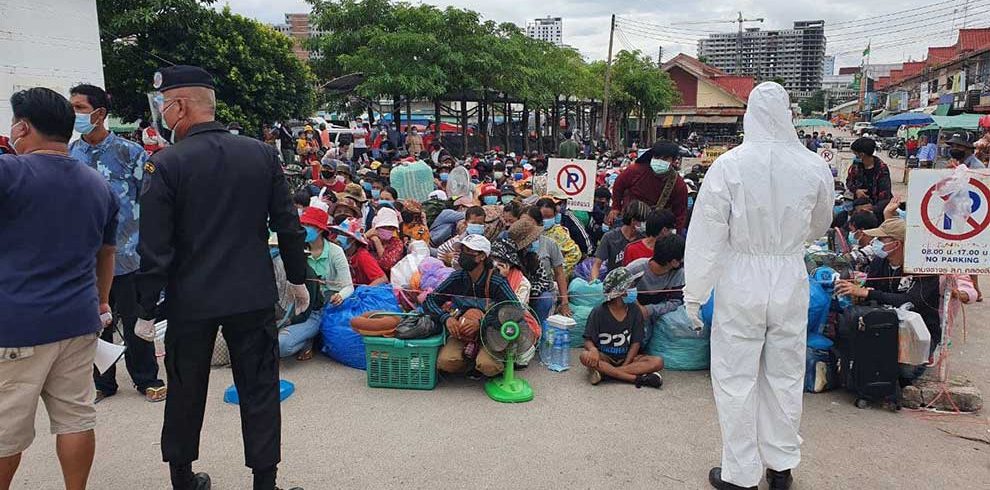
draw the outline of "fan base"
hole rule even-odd
[[[534,392],[526,380],[518,378],[507,380],[500,376],[490,380],[485,383],[485,391],[492,400],[503,403],[519,403],[531,401],[534,397]]]

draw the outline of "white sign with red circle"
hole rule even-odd
[[[597,164],[594,160],[586,160],[555,158],[549,158],[548,163],[548,192],[568,199],[568,208],[573,210],[588,211],[593,211],[596,172]]]
[[[834,157],[833,150],[827,148],[819,149],[819,154],[823,159],[827,163],[831,163]]]
[[[910,272],[932,274],[990,274],[990,180],[989,176],[974,172],[969,173],[969,179],[961,194],[951,194],[946,191],[946,182],[954,170],[918,170],[911,173],[907,203],[907,231],[905,249],[905,269]],[[961,205],[969,210],[960,215],[951,210],[950,200]]]

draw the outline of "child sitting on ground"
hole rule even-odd
[[[580,357],[581,363],[588,368],[591,385],[598,385],[604,376],[634,384],[638,388],[645,386],[660,388],[663,382],[660,372],[663,368],[663,359],[659,357],[642,355],[640,351],[645,332],[645,319],[641,308],[636,301],[637,291],[633,287],[636,277],[625,268],[620,266],[608,273],[603,284],[606,301],[593,309],[589,316],[584,336],[584,350]]]

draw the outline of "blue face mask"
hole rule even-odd
[[[857,238],[856,237],[854,232],[850,231],[847,236],[847,241],[850,246],[855,246],[859,243]]]
[[[372,189],[372,184],[369,182],[365,181],[363,182],[362,183],[362,187],[365,191],[369,191],[369,193]]]
[[[662,174],[668,172],[670,168],[670,163],[664,160],[660,159],[652,159],[650,165],[652,170],[657,174]]]
[[[874,253],[877,258],[883,259],[888,258],[889,252],[884,249],[885,244],[878,239],[874,239],[870,244],[872,249]]]
[[[695,198],[691,196],[690,195],[687,199],[687,206],[688,208],[692,208],[693,207],[695,202]]]
[[[382,189],[374,189],[374,188],[370,190],[372,198],[376,200],[380,198],[381,190]]]
[[[484,232],[484,224],[467,224],[466,229],[466,233],[469,235],[482,235]]]
[[[842,206],[845,211],[852,211],[854,206],[852,202],[850,201],[845,201]]]
[[[386,207],[394,209],[394,202],[389,200],[381,200],[380,202],[379,200],[379,205],[383,207]]]
[[[638,289],[628,289],[625,296],[623,298],[623,302],[627,304],[631,304],[636,302],[638,297]]]
[[[524,176],[523,173],[518,173],[518,172],[514,174],[514,179],[518,181],[519,181],[523,180]]]
[[[336,242],[342,249],[346,250],[350,247],[350,243],[347,237],[341,236],[336,237]]]
[[[837,215],[844,211],[844,207],[840,205],[841,206],[833,206],[833,215]]]
[[[90,133],[95,129],[95,125],[91,121],[91,114],[76,113],[75,116],[74,129],[82,135],[86,135]]]
[[[303,227],[306,232],[306,236],[305,239],[306,243],[311,243],[317,240],[319,236],[319,230],[313,226],[304,225]]]
[[[521,159],[521,160],[519,164],[520,166],[525,165],[528,163],[528,159]]]
[[[273,259],[279,256],[280,252],[278,248],[277,247],[274,247],[270,248],[270,257]]]
[[[613,175],[609,175],[606,179],[606,182],[609,187],[613,186],[618,177],[616,174],[611,174]]]
[[[907,214],[906,210],[897,209],[897,214],[898,218],[899,218],[906,221],[906,218]]]
[[[513,201],[514,200],[514,196],[510,195],[503,195],[505,196],[501,196],[501,201],[503,204],[507,204]]]
[[[529,247],[529,251],[535,253],[537,253],[539,249],[539,241],[537,240],[532,243]]]
[[[448,173],[440,173],[439,176],[441,182],[447,182],[449,175]]]
[[[543,226],[545,230],[548,230],[555,226],[556,222],[555,218],[547,218],[543,220]]]
[[[610,229],[609,225],[603,223],[601,227],[603,233],[604,232],[608,232]]]
[[[482,199],[484,204],[487,205],[494,205],[498,203],[498,196],[484,196]]]
[[[560,224],[562,219],[561,214],[557,214],[554,218],[554,223],[559,225]]]

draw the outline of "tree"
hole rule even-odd
[[[777,76],[778,77],[774,77],[769,81],[771,81],[778,84],[782,86],[785,86],[786,81],[783,77]]]
[[[105,78],[115,114],[128,121],[147,117],[149,111],[146,93],[153,90],[150,82],[158,68],[172,64],[188,64],[202,67],[213,74],[217,98],[217,119],[226,122],[239,122],[248,132],[257,131],[263,122],[310,115],[315,107],[313,77],[306,65],[293,56],[291,39],[258,22],[235,14],[227,8],[217,12],[208,6],[213,0],[98,0],[98,9]]]
[[[808,116],[814,113],[824,113],[825,109],[824,90],[815,90],[809,98],[799,101],[799,106],[803,116]]]

